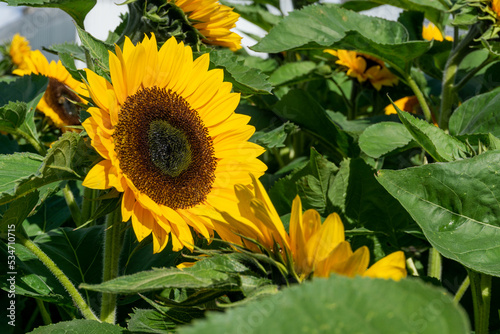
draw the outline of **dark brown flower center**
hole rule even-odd
[[[81,99],[66,85],[53,78],[49,78],[49,84],[44,95],[46,103],[52,108],[66,125],[79,125],[80,121],[79,117],[80,109],[77,105],[70,101],[81,102]]]
[[[127,98],[120,111],[119,120],[113,135],[116,151],[121,168],[126,176],[131,180],[139,191],[147,195],[157,203],[175,209],[185,209],[196,205],[204,201],[211,190],[214,181],[217,162],[214,155],[213,142],[197,111],[192,109],[184,99],[172,91],[154,87],[140,90]]]

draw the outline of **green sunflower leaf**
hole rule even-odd
[[[302,77],[312,72],[317,66],[315,62],[309,61],[303,61],[299,62],[287,63],[281,66],[275,71],[271,74],[269,78],[269,82],[275,86],[279,86],[294,80],[300,79]]]
[[[291,206],[293,200],[298,194],[301,198],[304,209],[316,209],[321,215],[326,215],[328,210],[328,197],[333,188],[333,181],[335,176],[338,171],[338,167],[320,154],[313,148],[311,148],[309,163],[285,177],[277,181],[270,190],[269,194],[276,209],[281,216],[291,212]]]
[[[318,279],[284,289],[278,294],[266,297],[237,308],[230,309],[223,313],[208,313],[206,319],[195,321],[190,325],[178,328],[178,334],[225,333],[273,333],[278,334],[297,333],[297,329],[320,333],[409,333],[417,331],[423,334],[462,334],[471,333],[466,314],[460,306],[455,305],[451,297],[444,290],[436,288],[417,280],[408,279],[397,282],[391,280],[371,279],[358,277],[353,278],[334,275],[327,279]]]
[[[498,112],[498,106],[500,103],[500,89],[496,89],[493,91],[473,97],[466,101],[456,109],[450,118],[449,126],[450,134],[454,135],[458,135],[482,133],[492,133],[495,137],[500,137],[500,115]]]
[[[2,167],[0,171],[0,205],[7,203],[17,198],[39,189],[41,196],[51,191],[54,187],[53,183],[58,183],[65,180],[78,180],[82,179],[84,175],[83,168],[87,166],[89,158],[93,152],[85,143],[83,139],[80,135],[73,132],[67,132],[57,141],[52,146],[49,150],[45,158],[38,155],[26,153],[16,153],[12,155],[0,155],[0,163]]]
[[[273,106],[273,111],[279,116],[289,120],[319,139],[335,154],[340,158],[355,155],[358,153],[359,148],[353,143],[353,139],[349,134],[342,130],[328,117],[326,112],[320,104],[312,97],[307,93],[302,90],[290,90],[285,96]]]
[[[9,6],[21,6],[38,7],[42,7],[59,8],[64,11],[72,17],[80,27],[84,28],[84,20],[89,11],[94,7],[98,0],[2,0],[3,2],[7,2]]]
[[[272,89],[271,83],[267,79],[268,77],[259,70],[245,66],[243,61],[238,59],[238,57],[231,52],[224,50],[212,50],[210,53],[210,60],[211,64],[210,68],[222,68],[224,71],[224,81],[232,82],[234,91],[244,94],[270,94]]]
[[[10,229],[12,229],[8,227],[14,225],[17,229],[22,223],[30,214],[37,205],[39,200],[39,195],[38,190],[30,193],[23,197],[19,198],[10,204],[8,209],[6,211],[2,216],[0,222],[0,233],[5,232]]]
[[[397,106],[393,104],[398,114],[401,121],[418,144],[438,162],[454,161],[460,159],[470,156],[471,152],[468,146],[454,137],[447,134],[439,128],[421,119],[416,118],[409,113],[400,110]]]
[[[77,32],[82,43],[82,47],[89,52],[90,56],[92,60],[97,66],[101,70],[99,74],[103,74],[109,71],[109,55],[108,51],[114,51],[114,46],[106,43],[94,37],[83,29],[77,26]]]
[[[39,327],[32,331],[31,334],[44,334],[67,333],[88,333],[111,334],[117,334],[128,333],[127,330],[117,325],[113,325],[108,323],[92,320],[74,319],[76,320],[57,322],[59,323]]]
[[[259,52],[275,53],[295,49],[316,49],[323,50],[328,48],[339,49],[351,49],[374,56],[390,64],[403,74],[407,69],[405,65],[426,52],[431,47],[431,42],[425,41],[408,41],[408,33],[402,24],[374,17],[370,17],[332,5],[309,6],[292,12],[275,27],[258,43],[250,49]]]
[[[232,7],[236,13],[238,13],[242,18],[247,20],[261,28],[268,31],[280,21],[282,17],[271,14],[263,4],[245,5],[240,5],[233,2],[221,1],[221,3],[229,7]]]
[[[418,167],[401,170],[384,170],[380,172],[377,180],[387,191],[399,201],[421,227],[427,239],[443,256],[453,259],[474,270],[494,276],[500,276],[500,207],[498,199],[500,197],[499,177],[500,165],[500,151],[489,151],[483,154],[471,158],[453,162],[438,164],[430,164]]]
[[[134,333],[169,333],[176,327],[176,323],[167,318],[165,315],[158,311],[153,309],[135,309],[131,315],[127,322],[128,324],[127,329]]]
[[[374,158],[379,158],[392,152],[407,149],[416,146],[412,136],[405,127],[405,126],[399,123],[391,122],[382,122],[370,126],[362,133],[359,139],[359,144],[362,151]]]
[[[150,271],[142,271],[135,274],[120,277],[97,285],[83,284],[79,287],[92,291],[128,294],[159,290],[170,288],[186,288],[201,289],[224,290],[238,290],[239,283],[234,274],[247,272],[249,270],[239,262],[235,256],[229,255],[214,256],[199,261],[192,267],[181,270],[176,268],[168,268],[154,269]]]

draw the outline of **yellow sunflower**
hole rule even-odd
[[[166,246],[170,235],[175,252],[184,246],[193,250],[193,238],[189,226],[207,239],[211,238],[214,227],[209,219],[201,217],[200,213],[210,212],[235,202],[234,184],[239,183],[247,184],[251,182],[249,172],[262,175],[267,167],[255,157],[265,152],[263,148],[247,141],[256,129],[248,124],[250,117],[233,113],[240,100],[240,94],[231,93],[232,85],[223,81],[223,71],[219,69],[209,70],[209,55],[205,54],[193,61],[192,48],[171,38],[158,50],[155,34],[150,38],[146,37],[135,46],[127,37],[123,49],[115,47],[116,54],[109,52],[109,61],[111,82],[87,69],[88,90],[96,106],[88,109],[91,116],[83,124],[96,150],[104,159],[91,169],[83,182],[84,186],[95,189],[106,189],[112,187],[123,193],[121,208],[123,222],[130,220],[139,242],[152,233],[154,252],[159,252]]]
[[[166,0],[173,3],[180,8],[187,14],[189,20],[193,23],[193,27],[197,29],[204,37],[204,42],[208,44],[217,45],[227,47],[231,50],[235,51],[241,48],[241,37],[237,34],[229,30],[236,27],[236,22],[239,18],[239,14],[235,13],[232,8],[221,4],[216,0]]]
[[[423,26],[422,35],[422,37],[426,40],[430,41],[434,39],[434,40],[439,41],[443,41],[443,40],[443,36],[441,32],[434,24],[430,23],[427,25]],[[446,36],[444,39],[445,39],[449,41],[453,41],[453,38],[450,36]]]
[[[13,71],[14,74],[22,76],[32,74],[37,74],[45,76],[49,78],[49,83],[46,91],[37,106],[37,109],[46,115],[58,127],[66,131],[65,126],[80,125],[79,112],[80,108],[72,102],[87,103],[78,96],[88,97],[88,93],[84,84],[74,79],[61,63],[53,61],[49,62],[39,50],[31,51],[29,56],[25,57],[26,69],[19,68]]]
[[[345,240],[344,227],[337,213],[330,214],[322,224],[318,211],[308,210],[302,213],[301,199],[297,196],[293,202],[288,233],[286,232],[280,218],[261,183],[252,175],[253,189],[243,185],[236,185],[236,195],[239,201],[238,208],[220,212],[220,217],[213,220],[222,239],[237,245],[244,246],[253,251],[260,251],[256,244],[263,246],[270,254],[276,250],[275,244],[278,244],[283,253],[293,260],[293,268],[300,280],[304,280],[311,275],[315,277],[328,277],[331,273],[335,273],[352,277],[357,275],[398,280],[406,276],[406,268],[404,252],[398,251],[390,254],[369,267],[369,250],[365,245],[353,252],[349,243]],[[253,244],[250,239],[257,241]]]
[[[496,16],[500,18],[500,0],[492,0],[491,3],[491,7],[493,10],[493,11],[498,15]]]
[[[392,86],[398,84],[399,79],[385,66],[384,62],[374,57],[356,52],[356,51],[326,49],[324,52],[328,53],[338,58],[336,64],[341,65],[346,71],[348,76],[355,78],[357,78],[360,83],[364,82],[368,80],[376,90],[380,90],[384,86]]]
[[[409,97],[404,97],[395,101],[394,103],[400,110],[412,113],[413,114],[417,114],[421,113],[421,110],[420,105],[416,96],[407,96]],[[384,111],[385,115],[397,114],[395,107],[391,103],[384,108]]]
[[[13,38],[9,49],[9,53],[12,61],[19,69],[27,69],[28,67],[27,62],[26,64],[25,58],[29,57],[31,52],[31,48],[27,39],[19,34],[15,34]]]

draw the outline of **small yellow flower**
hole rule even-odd
[[[79,112],[80,108],[70,101],[85,103],[87,102],[79,96],[88,97],[88,92],[84,84],[74,79],[62,64],[61,61],[56,62],[52,61],[49,63],[45,57],[39,50],[31,51],[29,56],[24,58],[26,68],[19,68],[13,71],[14,74],[22,76],[32,74],[39,74],[49,78],[49,84],[42,98],[36,108],[43,113],[58,127],[64,130],[67,130],[66,126],[71,125],[80,125]]]
[[[409,97],[404,97],[394,102],[394,103],[400,110],[409,112],[413,114],[418,114],[422,111],[421,110],[418,100],[416,96],[407,96]],[[396,110],[392,104],[392,103],[384,107],[384,111],[385,115],[397,114]]]
[[[217,45],[227,47],[233,51],[241,49],[241,36],[229,30],[236,27],[236,22],[239,18],[239,14],[235,13],[232,8],[221,4],[216,0],[166,0],[173,3],[184,11],[193,25],[204,37],[204,42],[208,44]]]
[[[380,90],[384,86],[392,86],[397,85],[399,80],[385,65],[383,61],[371,56],[362,54],[355,51],[326,49],[325,52],[337,57],[336,64],[340,65],[345,68],[348,76],[355,78],[361,83],[368,80],[376,90]]]
[[[434,24],[430,23],[427,25],[423,26],[422,35],[422,37],[426,40],[430,41],[434,39],[434,40],[439,41],[443,41],[443,36],[441,32]],[[450,36],[446,36],[445,39],[449,41],[453,41],[453,38]]]
[[[91,116],[83,124],[94,147],[103,159],[90,170],[83,182],[84,186],[94,189],[108,189],[113,187],[124,194],[121,205],[122,220],[126,223],[130,219],[137,238],[140,242],[150,234],[153,238],[153,251],[157,253],[164,249],[170,238],[174,252],[186,247],[192,250],[194,246],[191,228],[209,241],[213,235],[214,227],[210,220],[199,215],[216,213],[215,208],[222,208],[235,202],[234,185],[239,183],[248,184],[252,181],[248,173],[263,174],[267,167],[256,157],[265,152],[263,148],[248,141],[255,131],[253,126],[248,125],[249,116],[233,113],[240,100],[240,95],[232,92],[232,84],[223,81],[223,71],[219,69],[209,70],[209,54],[205,54],[194,60],[191,48],[170,37],[159,50],[153,33],[151,38],[147,37],[135,45],[126,37],[123,50],[116,46],[115,53],[109,52],[109,59],[111,83],[90,70],[86,70],[89,92],[96,106],[88,109]]]
[[[27,39],[19,34],[15,34],[12,41],[10,46],[9,53],[13,63],[20,69],[27,69],[28,67],[27,62],[26,64],[25,58],[30,56],[31,48]]]
[[[495,13],[496,13],[499,18],[500,18],[500,0],[492,0],[491,3],[491,7]]]
[[[284,227],[262,184],[252,175],[253,189],[243,185],[236,185],[236,195],[239,201],[238,208],[230,211],[222,211],[220,219],[214,219],[215,224],[219,226],[217,230],[222,239],[238,245],[244,246],[253,251],[260,251],[256,244],[248,240],[252,239],[272,253],[276,248],[274,244],[278,244],[283,253],[290,255],[293,260],[293,268],[301,281],[312,275],[318,277],[328,277],[331,273],[335,273],[352,277],[357,275],[398,280],[406,276],[405,261],[404,253],[400,251],[395,252],[380,260],[369,268],[369,249],[364,246],[353,252],[349,243],[345,240],[344,227],[337,213],[330,214],[322,224],[318,211],[308,210],[302,213],[301,199],[297,196],[293,201],[288,234]]]

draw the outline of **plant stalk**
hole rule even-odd
[[[72,192],[68,182],[67,182],[63,190],[63,194],[66,202],[70,211],[72,217],[77,227],[81,226],[81,212],[79,207],[77,203],[76,202],[73,192]]]
[[[416,97],[419,103],[423,113],[426,121],[430,123],[432,122],[432,114],[425,98],[423,93],[420,89],[418,85],[413,79],[410,75],[405,75],[405,81],[406,79],[408,85],[412,90]]]
[[[468,275],[464,280],[455,294],[454,298],[453,300],[455,304],[458,304],[470,285],[470,280]]]
[[[88,304],[87,304],[71,281],[69,279],[53,261],[32,241],[21,234],[17,232],[16,236],[20,243],[34,254],[54,275],[57,279],[63,286],[72,298],[74,303],[79,310],[86,319],[100,321],[97,317],[92,311]]]
[[[119,276],[119,260],[123,242],[123,234],[121,220],[121,209],[120,207],[106,216],[106,226],[104,244],[103,271],[103,283]],[[114,324],[116,317],[116,301],[117,295],[112,293],[103,293],[102,297],[100,319],[104,322]]]
[[[441,255],[435,248],[431,248],[429,251],[428,273],[428,276],[436,278],[440,281],[441,281],[442,275],[442,260]]]
[[[80,224],[80,225],[85,224],[91,219],[95,211],[95,210],[97,203],[96,199],[98,195],[98,190],[93,189],[85,187],[84,188],[81,213]]]
[[[45,325],[49,325],[52,324],[51,318],[45,306],[43,301],[36,298],[35,299],[35,300],[40,311],[42,318],[43,321]]]
[[[491,296],[491,276],[486,274],[477,272],[471,269],[468,269],[474,308],[474,316],[475,334],[489,334],[489,319]]]

